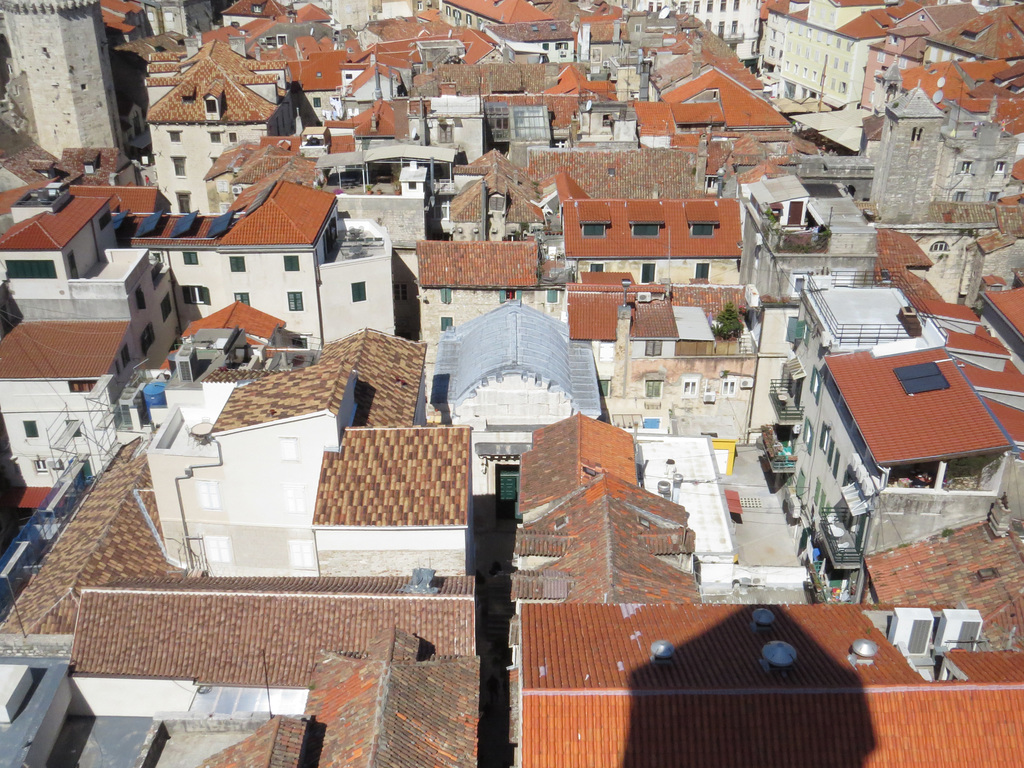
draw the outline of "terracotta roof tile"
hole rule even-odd
[[[405,586],[409,583],[409,578],[402,576],[306,577],[199,577],[181,575],[173,578],[119,578],[116,583],[117,588],[148,591],[181,592],[240,593],[259,594],[270,593],[337,594],[372,596],[402,595]],[[441,596],[470,596],[474,594],[475,582],[473,576],[445,576],[435,575],[432,584]]]
[[[1024,594],[1024,565],[1018,545],[1011,536],[1000,538],[993,537],[986,522],[958,529],[948,536],[938,535],[917,543],[869,556],[865,559],[874,595],[883,603],[941,608],[956,608],[962,601],[968,608],[980,611],[986,620],[1013,600]],[[986,623],[985,631],[996,648],[1004,648],[1008,627],[1001,629]],[[997,574],[983,581],[977,572],[984,568],[994,568]],[[1022,622],[1018,631],[1024,629]]]
[[[151,77],[147,79],[147,86],[170,86],[170,90],[150,106],[146,119],[151,123],[262,123],[268,121],[277,111],[279,105],[261,96],[247,86],[278,84],[278,76],[271,71],[271,67],[286,68],[285,63],[262,62],[247,59],[233,51],[228,43],[217,40],[203,46],[195,56],[180,62],[178,71],[166,76]],[[221,92],[222,107],[218,118],[207,117],[204,96],[215,91]]]
[[[461,64],[440,64],[431,72],[417,75],[414,79],[414,95],[433,98],[439,96],[442,85],[453,85],[457,95],[472,95],[489,96],[493,94],[541,94],[556,85],[563,65],[548,63]]]
[[[17,610],[8,616],[3,628],[4,632],[39,634],[67,634],[73,631],[82,589],[127,577],[158,577],[170,575],[174,570],[164,557],[161,544],[154,537],[145,515],[158,524],[159,516],[146,455],[132,456],[139,446],[136,441],[121,449],[90,491],[42,563],[40,570],[32,577],[17,599]],[[139,491],[146,508],[143,512],[134,494],[135,489]]]
[[[275,0],[239,0],[223,11],[224,15],[245,16],[264,17],[271,18],[287,15],[287,8],[279,3]],[[258,12],[254,6],[260,7]]]
[[[439,659],[430,661],[407,657],[402,646],[417,639],[403,632],[395,631],[392,646],[360,659],[330,655],[317,665],[306,711],[324,725],[319,764],[322,768],[421,768],[428,765],[434,768],[476,768],[480,667],[478,658]]]
[[[318,579],[308,577],[286,591],[271,584],[267,591],[162,590],[158,584],[149,589],[108,587],[83,591],[71,657],[77,673],[126,677],[148,677],[194,680],[207,684],[284,687],[306,687],[313,681],[313,671],[323,649],[345,653],[365,653],[381,633],[396,628],[423,638],[441,656],[475,656],[475,599],[470,595],[357,595],[316,590]]]
[[[972,334],[953,331],[947,331],[947,349],[954,351],[977,353],[1009,359],[1010,354],[999,340],[993,336],[983,326],[978,326]]]
[[[58,168],[81,185],[91,185],[110,186],[110,174],[119,173],[132,164],[127,156],[118,148],[94,148],[71,148],[63,150]],[[91,164],[94,169],[91,173],[87,171],[86,164]]]
[[[634,314],[630,332],[631,338],[646,339],[667,339],[674,340],[680,338],[671,302],[663,299],[658,301],[644,302],[637,302],[634,307]]]
[[[825,362],[875,461],[882,465],[900,464],[949,456],[994,453],[1010,449],[1009,442],[956,364],[945,351],[936,349],[875,358],[870,352],[828,356]],[[935,362],[950,387],[911,395],[906,394],[894,371],[901,367]],[[937,412],[944,415],[941,420],[934,417]]]
[[[615,341],[618,307],[622,305],[623,295],[620,279],[610,284],[587,283],[583,284],[567,284],[568,322],[571,340]],[[632,284],[628,290],[631,318],[637,305],[636,294],[640,292],[649,292],[656,296],[664,295],[665,286],[661,284],[650,285]]]
[[[697,192],[694,186],[695,154],[680,149],[657,149],[645,148],[630,150],[531,149],[528,154],[528,172],[536,180],[549,178],[563,171],[582,188],[588,196],[595,198],[615,198],[682,199],[695,197]]]
[[[451,5],[456,8],[460,8],[488,20],[503,24],[514,24],[520,22],[539,22],[552,21],[551,17],[533,6],[526,0],[452,0]]]
[[[276,716],[257,728],[255,732],[241,741],[206,758],[202,762],[203,768],[302,768],[305,755],[304,747],[309,729],[309,721],[300,718]]]
[[[659,555],[678,555],[693,552],[694,534],[687,527],[688,515],[684,508],[636,486],[634,477],[625,482],[613,476],[603,475],[544,513],[541,518],[525,521],[517,536],[516,554],[550,556],[551,550],[546,540],[553,540],[561,546],[557,561],[544,566],[546,572],[534,573],[527,570],[513,576],[513,598],[553,598],[570,602],[603,603],[645,603],[700,602],[700,594],[694,576],[660,559]],[[553,579],[556,591],[552,591],[550,583]]]
[[[731,304],[739,310],[746,307],[746,297],[745,286],[737,285],[691,284],[689,285],[672,285],[672,306],[694,306],[702,308],[708,317],[717,317],[727,304]]]
[[[289,181],[278,181],[265,202],[254,211],[250,211],[221,238],[221,243],[228,245],[256,245],[313,244],[326,224],[336,204],[334,195]]]
[[[521,484],[519,501],[520,509],[526,512],[567,495],[591,482],[594,476],[590,472],[603,473],[635,485],[637,473],[632,435],[619,428],[578,414],[569,418],[534,431],[532,448],[522,455]]]
[[[950,224],[979,225],[996,226],[997,220],[997,205],[993,203],[966,203],[932,202],[929,205],[926,220]]]
[[[1024,678],[1024,654],[1017,651],[998,651],[974,652],[962,649],[952,649],[945,654],[944,661],[955,666],[958,670],[966,675],[968,682],[1001,683],[1017,683]]]
[[[985,301],[991,303],[1008,322],[1019,332],[1024,333],[1024,287],[1007,291],[985,292],[984,297]]]
[[[467,526],[469,517],[471,448],[469,427],[410,427],[377,429],[353,428],[346,430],[340,451],[328,451],[324,453],[313,521],[314,526]]]
[[[966,364],[961,366],[963,373],[976,389],[1018,393],[1024,394],[1024,375],[1008,360],[1003,370],[995,371],[974,365]]]
[[[722,122],[730,129],[743,128],[790,127],[791,123],[764,98],[745,87],[728,75],[715,68],[663,95],[664,100],[672,105],[673,118],[677,124],[696,125],[709,122],[704,115],[708,104],[714,104]],[[719,95],[715,102],[690,102],[695,98],[709,91],[716,91]]]
[[[74,185],[69,188],[72,195],[78,197],[106,198],[109,202],[112,211],[129,211],[137,213],[151,213],[160,210],[169,210],[169,203],[157,187],[129,186],[84,186]]]
[[[285,321],[270,315],[241,302],[234,303],[203,318],[193,321],[181,334],[182,338],[189,338],[202,329],[224,329],[243,328],[247,333],[264,340],[270,340],[276,330],[285,326]]]
[[[969,53],[978,58],[1014,60],[1024,57],[1024,9],[1015,5],[1001,7],[933,35],[929,40]]]
[[[352,372],[358,372],[355,395],[356,407],[355,426],[407,426],[413,424],[419,400],[425,355],[424,345],[368,329],[325,345],[317,363],[304,369],[275,373],[233,390],[215,423],[216,431],[227,431],[320,411],[337,414]]]
[[[54,379],[97,378],[111,372],[128,331],[128,321],[32,321],[19,324],[0,341],[0,379]]]
[[[879,257],[880,266],[892,270],[910,268],[929,268],[933,266],[933,262],[910,235],[893,230],[879,228],[877,232],[876,246]]]
[[[980,322],[978,317],[971,308],[965,305],[955,304],[939,300],[921,302],[919,306],[920,310],[936,317],[962,320],[977,324]]]
[[[577,200],[563,207],[563,225],[567,258],[631,258],[665,259],[670,258],[738,258],[741,251],[740,203],[733,199],[707,200],[663,200],[656,201],[634,200]],[[660,223],[657,237],[633,235],[633,225],[640,223]],[[584,237],[582,225],[589,222],[608,223],[603,237]],[[711,237],[693,236],[690,226],[698,223],[715,223]]]
[[[74,197],[56,213],[48,211],[15,224],[0,237],[0,251],[51,250],[59,250],[69,244],[73,238],[108,206],[108,199],[103,197]]]
[[[417,247],[420,285],[434,287],[485,288],[519,288],[534,287],[539,284],[537,244],[532,241],[510,242],[473,242],[419,241]]]

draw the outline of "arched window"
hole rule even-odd
[[[943,241],[935,241],[930,247],[930,252],[949,252],[949,246],[947,242]]]

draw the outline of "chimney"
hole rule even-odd
[[[374,80],[375,84],[373,96],[374,101],[380,101],[382,98],[382,93],[380,76],[380,72],[375,62],[373,65],[374,71]]]
[[[613,397],[627,397],[629,390],[629,371],[630,336],[632,309],[630,305],[626,304],[617,307],[613,371],[609,395]]]
[[[371,109],[370,128],[371,133],[376,133],[378,129],[378,114],[376,109]]]
[[[916,310],[913,306],[904,306],[899,310],[898,319],[903,326],[907,333],[912,338],[918,338],[922,336],[922,324]]]
[[[489,240],[488,217],[488,190],[485,176],[481,180],[481,231],[483,234],[482,240]]]
[[[612,42],[616,44],[620,43],[621,35],[621,21],[617,19],[613,21],[613,25]]]
[[[702,40],[698,37],[694,42],[691,50],[692,66],[692,76],[694,79],[699,77],[703,62]]]
[[[243,57],[247,56],[245,46],[246,40],[244,36],[229,36],[229,43],[231,50]]]
[[[198,53],[200,46],[200,41],[198,37],[188,37],[183,40],[186,51],[186,57],[190,58],[194,56]]]
[[[457,95],[456,83],[452,82],[442,82],[440,85],[440,96],[453,96]]]

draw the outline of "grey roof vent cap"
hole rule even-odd
[[[650,651],[652,663],[668,663],[673,657],[675,648],[672,643],[666,640],[657,640],[652,643]]]

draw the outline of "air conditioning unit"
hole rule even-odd
[[[237,196],[241,194],[244,190],[243,185],[237,184],[232,186],[232,193]]]
[[[651,292],[638,292],[636,295],[636,301],[640,303],[650,303],[653,297]]]
[[[976,610],[952,609],[943,609],[936,633],[934,645],[936,653],[942,653],[959,648],[969,650],[975,650],[976,644],[981,638],[983,619],[981,613]]]
[[[933,618],[931,610],[924,608],[904,608],[896,607],[894,611],[894,615],[889,630],[888,641],[896,646],[907,656],[925,656],[929,653],[932,637]]]
[[[739,387],[742,389],[752,389],[754,385],[754,379],[751,377],[744,377],[739,380]]]
[[[793,425],[791,431],[792,435],[796,436],[800,434],[802,430],[802,423],[798,423]]]
[[[714,404],[716,401],[717,393],[709,390],[704,392],[703,399],[704,404]]]
[[[174,354],[174,361],[179,377],[181,381],[190,383],[194,381],[195,367],[198,360],[198,356],[195,347],[191,344],[183,344]]]
[[[149,251],[149,264],[154,265],[162,264],[163,260],[161,252],[157,251]]]

